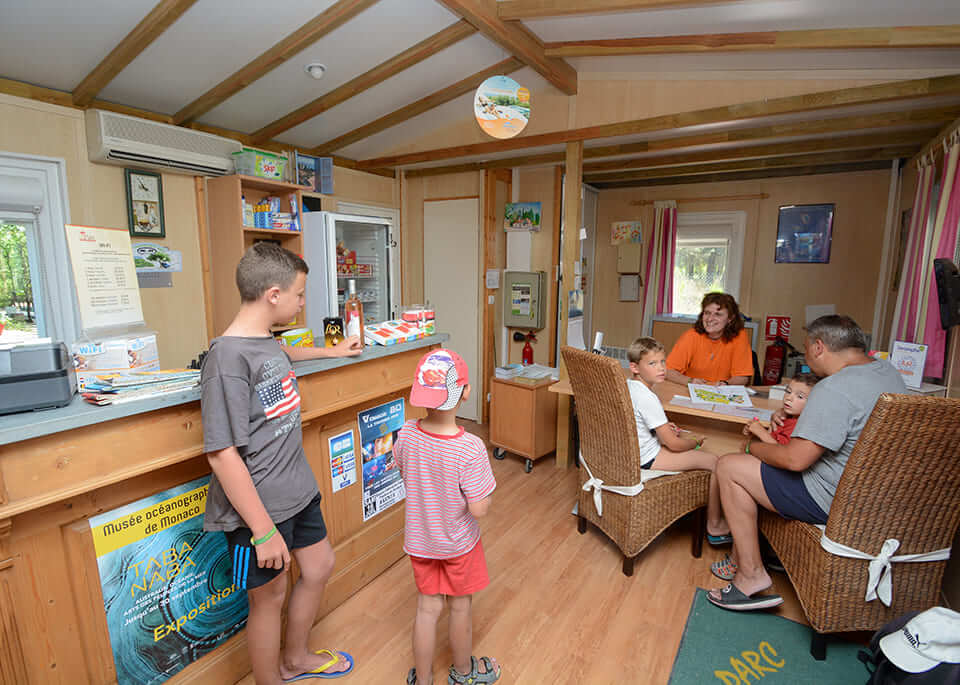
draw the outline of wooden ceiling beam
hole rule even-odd
[[[294,111],[268,124],[252,134],[252,138],[256,141],[270,139],[322,113],[395,75],[475,33],[477,29],[465,20],[461,20],[331,91]]]
[[[554,57],[571,57],[652,54],[772,51],[783,50],[799,50],[939,48],[960,46],[960,25],[944,25],[843,29],[831,29],[664,36],[558,42],[545,44],[545,54]]]
[[[960,115],[960,104],[926,109],[832,118],[811,121],[714,132],[703,134],[621,144],[584,148],[584,158],[589,159],[672,149],[682,149],[691,146],[753,141],[774,138],[829,134],[901,127],[925,129],[941,125]],[[407,177],[432,176],[493,168],[509,168],[563,163],[565,156],[563,152],[503,158],[481,162],[413,169],[406,170]]]
[[[806,154],[773,158],[700,164],[679,165],[611,174],[590,175],[584,174],[584,181],[590,183],[641,180],[674,176],[691,176],[721,172],[745,171],[815,165],[886,160],[911,157],[919,148],[919,144],[875,149],[846,151],[840,152]]]
[[[512,73],[524,65],[518,58],[511,57],[472,75],[452,85],[437,91],[408,105],[313,148],[310,154],[323,155],[361,140],[394,126],[462,95],[473,91],[488,78],[492,76]]]
[[[572,141],[616,137],[701,125],[729,122],[783,114],[808,112],[822,109],[889,102],[913,98],[952,95],[960,95],[960,75],[945,76],[901,81],[830,91],[791,96],[621,122],[493,141],[362,160],[359,166],[376,168],[401,166],[474,155],[491,154],[514,150],[555,145]]]
[[[193,120],[209,111],[265,75],[378,1],[379,0],[340,0],[261,54],[243,67],[176,113],[173,117],[174,124],[179,125]]]
[[[584,164],[584,174],[615,173],[633,169],[641,169],[701,162],[717,162],[741,159],[759,159],[818,152],[833,152],[849,150],[887,148],[898,145],[913,145],[922,146],[937,132],[935,128],[891,134],[881,134],[774,143],[767,145],[756,145],[733,148],[705,150],[694,153],[629,158]]]
[[[468,21],[486,36],[535,70],[544,78],[565,94],[574,96],[577,92],[577,73],[568,63],[561,59],[545,56],[542,40],[518,22],[505,22],[500,19],[490,5],[480,0],[439,0],[439,2]]]
[[[499,18],[505,20],[518,20],[530,18],[613,12],[672,9],[670,8],[730,4],[735,0],[501,0],[496,4]]]
[[[709,174],[690,176],[669,177],[652,179],[606,183],[595,182],[591,184],[599,189],[612,189],[694,184],[708,184],[725,182],[801,176],[890,169],[890,160],[820,165],[810,165],[786,168]]]
[[[88,106],[101,91],[125,68],[171,25],[179,19],[197,0],[161,0],[118,45],[77,85],[72,94],[73,104],[82,107]]]

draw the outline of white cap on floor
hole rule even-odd
[[[903,628],[880,639],[879,644],[880,648],[893,664],[907,672],[918,673],[929,671],[941,663],[960,663],[960,613],[941,607],[934,607],[919,614],[908,621]]]

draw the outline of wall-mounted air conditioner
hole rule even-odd
[[[86,136],[90,161],[170,171],[195,175],[218,176],[233,173],[234,166],[231,154],[242,149],[240,142],[215,135],[108,111],[91,109],[86,111]]]

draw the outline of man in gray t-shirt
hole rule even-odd
[[[724,514],[733,533],[736,557],[731,565],[736,570],[731,583],[721,590],[714,590],[707,596],[711,602],[724,608],[744,610],[775,607],[784,601],[779,595],[758,595],[773,584],[762,563],[758,539],[757,514],[760,506],[787,518],[816,523],[826,523],[832,500],[850,454],[881,393],[907,393],[902,377],[888,362],[871,359],[866,353],[865,334],[850,317],[831,315],[818,318],[808,326],[805,347],[806,360],[812,371],[825,379],[815,385],[787,444],[752,443],[749,453],[725,455],[718,461],[717,476]]]

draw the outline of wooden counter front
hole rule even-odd
[[[200,402],[194,401],[0,446],[0,684],[115,683],[116,678],[89,518],[210,473],[203,449]],[[397,352],[299,377],[305,452],[323,494],[323,511],[337,559],[319,616],[326,614],[403,556],[404,503],[393,506],[364,524],[361,500],[363,474],[356,412],[408,395],[417,361],[433,345],[400,346]],[[245,630],[172,677],[168,683],[234,683],[250,671]],[[333,494],[327,437],[352,429],[356,451],[357,482]],[[422,411],[406,405],[407,416],[419,416]]]

